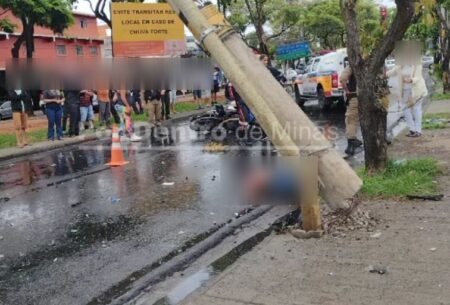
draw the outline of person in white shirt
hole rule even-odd
[[[388,77],[396,77],[399,85],[397,94],[404,109],[404,116],[409,129],[408,137],[420,137],[422,133],[423,100],[427,96],[428,92],[425,81],[422,74],[422,67],[419,56],[413,52],[409,52],[405,55],[404,51],[398,51],[396,57],[396,63],[398,63],[394,68],[386,73]]]

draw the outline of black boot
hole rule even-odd
[[[345,151],[346,154],[350,156],[353,156],[355,153],[355,144],[354,139],[348,139],[348,145]]]

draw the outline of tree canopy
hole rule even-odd
[[[25,42],[27,49],[27,57],[31,58],[34,50],[34,41],[33,37],[34,33],[34,26],[36,25],[48,28],[57,33],[62,33],[69,25],[73,23],[73,18],[71,10],[72,1],[68,0],[0,0],[0,7],[10,10],[14,15],[18,17],[21,21],[23,29],[21,34],[16,41],[12,50],[12,54],[14,58],[18,58],[21,45]]]
[[[335,49],[345,46],[346,34],[346,28],[342,15],[339,0],[321,0],[309,2],[278,0],[233,0],[226,3],[227,17],[230,22],[253,47],[258,47],[254,44],[267,43],[272,51],[277,44],[305,40],[310,41],[314,49]],[[382,34],[380,23],[380,15],[377,4],[372,0],[358,1],[358,18],[362,39],[363,49],[370,49]],[[256,33],[250,33],[252,29]]]

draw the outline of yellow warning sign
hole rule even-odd
[[[122,3],[111,3],[112,29],[113,42],[131,42],[154,41],[179,40],[184,40],[184,25],[176,13],[169,4],[163,3],[159,4],[147,3],[135,3],[126,2]]]

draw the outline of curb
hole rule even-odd
[[[105,135],[100,137],[94,134],[80,136],[82,139],[72,138],[60,142],[50,143],[44,144],[45,142],[34,143],[34,145],[21,149],[13,147],[10,148],[0,149],[0,162],[8,160],[27,156],[39,153],[53,151],[61,149],[72,146],[78,145],[83,143],[96,141],[108,139],[111,135],[111,131],[107,130],[105,131],[100,131]],[[206,108],[204,109],[198,110],[182,113],[178,116],[164,122],[164,124],[176,123],[182,121],[191,116],[206,112],[211,108]],[[145,122],[136,122],[136,128],[149,125],[149,123]],[[2,155],[2,150],[15,150],[9,153],[7,152]]]
[[[64,142],[59,142],[50,146],[45,145],[38,143],[34,143],[34,146],[16,151],[11,153],[7,153],[2,155],[0,150],[0,161],[4,161],[39,153],[51,151],[60,149],[76,145],[83,143],[104,139],[105,138],[99,138],[94,135],[83,136],[83,139],[68,141]],[[13,149],[15,148],[10,148]]]
[[[119,296],[111,296],[111,300],[102,300],[100,294],[100,301],[98,296],[89,303],[96,304],[111,304],[118,305],[125,304],[133,299],[150,286],[162,281],[174,273],[184,269],[195,260],[208,251],[216,246],[235,231],[238,228],[245,224],[249,223],[269,211],[273,206],[262,206],[243,216],[230,224],[223,227],[209,237],[192,247],[182,254],[176,256],[171,260],[157,268],[151,271],[135,282],[131,285],[127,292]]]

